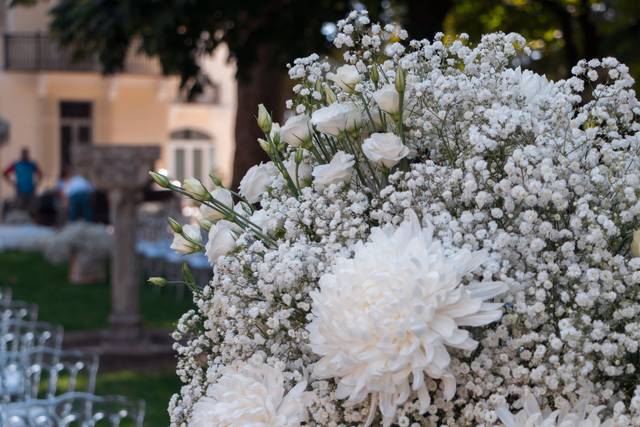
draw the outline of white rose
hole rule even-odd
[[[194,196],[198,200],[204,200],[208,199],[209,195],[208,190],[204,186],[198,179],[192,177],[184,180],[182,187],[183,189]]]
[[[349,92],[353,91],[357,83],[358,83],[362,80],[362,76],[354,65],[344,65],[336,69],[336,73],[330,75],[329,79],[335,82],[339,87],[345,91]]]
[[[396,114],[399,112],[400,104],[400,96],[396,89],[394,85],[388,84],[378,90],[373,94],[373,98],[378,105],[381,110],[390,114]]]
[[[250,168],[240,182],[239,189],[240,194],[250,203],[254,203],[258,202],[261,196],[271,184],[273,180],[273,177],[271,169],[268,164],[261,163]]]
[[[280,136],[281,140],[293,147],[299,147],[304,142],[310,139],[309,117],[306,115],[298,115],[296,116],[290,117],[280,129]]]
[[[352,103],[349,102],[345,103],[334,103],[326,107],[321,108],[312,113],[311,124],[315,126],[317,130],[328,135],[337,136],[343,131],[352,130],[359,126],[363,121],[362,112]]]
[[[190,254],[195,252],[199,249],[199,245],[197,243],[202,243],[202,238],[199,227],[193,225],[187,224],[182,227],[183,233],[190,239],[196,243],[191,242],[184,237],[180,234],[174,232],[174,238],[170,248],[182,254]]]
[[[392,133],[373,133],[370,137],[365,140],[362,146],[362,150],[366,157],[377,165],[381,165],[390,168],[397,164],[400,160],[408,155],[410,151],[402,142],[399,137]]]
[[[355,163],[354,157],[341,151],[338,151],[331,160],[329,164],[319,165],[314,168],[312,172],[314,179],[314,183],[317,187],[322,188],[334,183],[344,182],[350,179],[352,175],[353,167]]]
[[[234,234],[242,232],[242,229],[236,224],[226,220],[220,220],[210,229],[206,246],[206,256],[212,264],[216,262],[218,258],[230,252],[236,246],[236,238]]]
[[[217,187],[214,191],[211,192],[211,196],[216,200],[229,208],[233,208],[233,199],[232,195],[230,191],[221,187]],[[202,204],[199,209],[201,217],[209,221],[214,222],[225,217],[225,214],[216,209],[204,204]]]
[[[253,223],[261,229],[264,234],[268,233],[272,231],[278,227],[278,219],[270,215],[264,210],[260,208],[260,210],[255,211],[249,219]]]
[[[297,167],[297,175],[296,172],[296,163],[293,155],[290,159],[284,162],[285,167],[289,175],[294,183],[299,183],[301,186],[305,180],[311,177],[312,171],[312,167],[307,163],[303,160]]]

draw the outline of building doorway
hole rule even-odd
[[[93,141],[93,119],[92,114],[93,106],[91,102],[83,101],[60,101],[60,162],[61,170],[72,164],[72,146],[82,144],[91,144]]]

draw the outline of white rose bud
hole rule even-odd
[[[398,92],[403,92],[405,91],[406,83],[406,78],[404,69],[399,65],[396,70],[395,85],[396,88]]]
[[[233,206],[233,198],[231,193],[229,190],[222,188],[217,188],[211,192],[211,196],[216,200],[225,206],[229,207],[231,209]],[[225,214],[216,209],[204,204],[202,204],[199,209],[202,218],[209,221],[214,222],[225,217]]]
[[[633,239],[631,245],[631,252],[634,258],[635,257],[640,257],[640,230],[636,230],[633,234]]]
[[[306,115],[298,115],[296,116],[290,117],[280,129],[280,136],[282,141],[293,147],[298,147],[311,138],[310,131],[309,117]]]
[[[191,177],[184,180],[182,187],[185,191],[189,193],[197,200],[209,200],[210,196],[209,192],[199,180],[195,178]]]
[[[358,83],[362,80],[362,76],[354,65],[343,65],[337,68],[336,72],[328,77],[337,84],[341,89],[345,91],[350,92],[354,90],[357,83]]]
[[[363,120],[362,112],[352,103],[348,102],[346,103],[335,103],[317,110],[312,115],[311,120],[311,124],[315,126],[317,130],[323,133],[334,136],[338,136],[340,132],[352,130],[360,126]]]
[[[178,233],[174,233],[174,238],[170,248],[181,254],[190,254],[195,252],[199,250],[199,245],[196,243],[202,243],[202,238],[199,227],[189,224],[182,226],[182,233],[187,236],[190,240],[187,239],[182,235]]]
[[[272,120],[270,115],[263,104],[259,104],[258,109],[258,116],[257,121],[258,125],[263,132],[267,135],[271,130],[272,124]]]
[[[394,85],[388,84],[373,93],[373,98],[378,105],[380,109],[385,112],[393,115],[398,113],[400,108],[400,96],[396,89]]]
[[[206,256],[213,265],[220,257],[229,253],[236,245],[236,237],[234,234],[242,233],[242,228],[236,224],[226,220],[220,220],[213,226],[211,228],[208,235],[208,241],[206,245]]]
[[[281,133],[280,125],[276,122],[272,124],[272,127],[270,133],[270,138],[273,143],[277,145],[280,143]]]
[[[268,165],[261,163],[250,168],[240,182],[239,189],[240,194],[250,203],[254,203],[258,202],[261,196],[271,184],[273,180],[273,175]]]
[[[366,157],[374,163],[385,167],[390,168],[397,164],[400,160],[408,155],[410,151],[406,146],[402,144],[401,138],[392,133],[373,133],[370,137],[365,140],[362,146],[362,150]]]
[[[329,164],[319,165],[314,168],[312,172],[314,179],[314,184],[319,188],[323,188],[331,184],[343,182],[350,180],[351,178],[355,161],[353,156],[342,151],[338,151],[331,160]]]
[[[324,83],[322,86],[325,96],[326,101],[329,105],[334,103],[337,102],[337,97],[335,93],[333,91],[328,84]]]

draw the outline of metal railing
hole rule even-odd
[[[6,33],[4,37],[4,66],[6,70],[15,71],[59,71],[100,72],[102,68],[98,59],[97,55],[88,58],[80,59],[74,58],[71,50],[59,45],[56,40],[45,33]],[[130,54],[125,61],[123,73],[151,75],[161,75],[161,67],[156,59],[137,54]]]

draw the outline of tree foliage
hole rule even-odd
[[[640,55],[637,44],[640,39],[640,2],[636,0],[457,0],[446,20],[445,27],[451,33],[467,32],[476,39],[483,33],[495,31],[516,32],[523,34],[530,41],[536,60],[526,66],[557,78],[566,77],[569,73],[572,66],[580,59],[613,56],[630,66],[636,78],[640,77]]]

